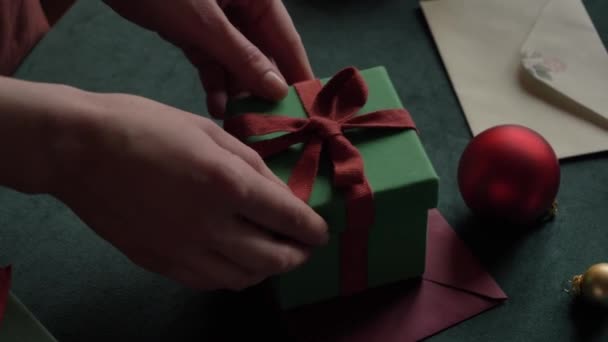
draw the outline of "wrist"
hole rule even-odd
[[[78,173],[90,134],[94,125],[92,94],[75,88],[60,85],[28,82],[4,78],[0,78],[0,157],[3,165],[0,169],[0,184],[25,193],[53,193],[66,183],[67,179]]]

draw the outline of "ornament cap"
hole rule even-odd
[[[577,275],[572,278],[571,283],[572,284],[571,289],[572,293],[576,296],[580,296],[581,294],[581,287],[583,279],[583,276],[581,275]]]
[[[554,200],[551,205],[551,207],[547,209],[547,211],[540,221],[544,222],[550,221],[552,220],[557,216],[558,212],[558,204],[557,200]]]
[[[595,303],[608,305],[608,263],[600,263],[592,266],[583,274],[574,276],[571,281],[572,283],[571,291],[576,296],[583,297]]]

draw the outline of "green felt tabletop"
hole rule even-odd
[[[0,341],[7,342],[56,342],[56,340],[47,330],[18,298],[10,293],[7,303],[5,313],[0,330]]]
[[[569,277],[600,261],[608,261],[608,154],[601,154],[562,162],[562,180],[559,195],[560,211],[557,219],[534,231],[506,236],[492,234],[492,227],[479,225],[469,214],[459,195],[456,180],[456,168],[460,155],[472,137],[416,0],[344,1],[294,0],[286,2],[306,46],[316,75],[327,76],[351,64],[361,69],[382,65],[387,68],[402,102],[411,112],[420,130],[422,142],[441,179],[439,208],[511,298],[506,304],[436,335],[431,341],[608,341],[608,315],[602,316],[573,305],[563,290]],[[139,269],[88,229],[62,204],[46,196],[26,196],[0,188],[0,264],[13,263],[13,292],[59,341],[201,341],[236,340],[258,336],[265,340],[282,338],[284,333],[273,311],[260,304],[256,289],[239,294],[220,293],[199,294]],[[157,37],[121,19],[98,1],[80,1],[37,48],[18,71],[17,78],[64,83],[95,91],[135,93],[200,114],[204,113],[204,96],[195,71],[177,50]],[[604,0],[584,1],[604,42],[608,44],[608,2]]]

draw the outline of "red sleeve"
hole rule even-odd
[[[8,1],[0,1],[0,75],[11,76],[22,61],[49,29],[49,24],[40,4],[40,0],[12,0]]]

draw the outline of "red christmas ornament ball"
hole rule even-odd
[[[458,184],[463,199],[467,205],[476,215],[521,225],[532,224],[551,210],[558,191],[560,180],[560,170],[558,158],[549,143],[538,133],[528,128],[517,125],[502,125],[485,130],[472,139],[461,156],[458,171]]]

